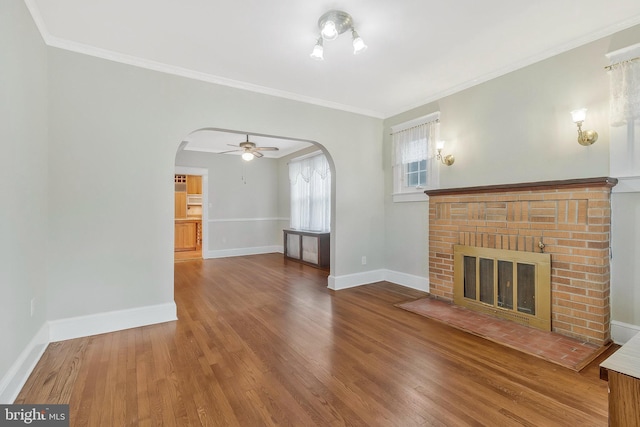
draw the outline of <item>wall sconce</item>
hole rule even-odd
[[[437,141],[436,145],[437,153],[436,158],[441,161],[441,163],[445,165],[450,166],[455,162],[455,157],[452,155],[447,155],[443,157],[441,153],[441,152],[444,147],[444,141],[440,140],[441,141]]]
[[[331,10],[321,16],[318,22],[318,26],[320,33],[313,51],[310,56],[314,59],[323,60],[323,39],[328,41],[335,40],[341,34],[349,30],[351,31],[353,50],[353,54],[358,54],[367,49],[367,46],[358,34],[353,25],[353,18],[348,13],[337,10]]]
[[[589,146],[596,142],[598,138],[597,132],[592,130],[582,130],[582,125],[586,117],[586,110],[588,109],[584,108],[571,111],[572,118],[574,123],[576,123],[578,130],[578,137],[577,139],[579,143],[584,146]]]

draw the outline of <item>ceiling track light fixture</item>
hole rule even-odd
[[[351,31],[354,54],[358,54],[367,49],[367,46],[358,34],[353,25],[353,18],[348,13],[337,10],[331,10],[322,15],[318,21],[318,26],[320,33],[313,51],[310,56],[314,59],[323,60],[323,41],[335,40],[338,36],[349,30]]]

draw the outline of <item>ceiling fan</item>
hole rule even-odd
[[[248,161],[252,160],[255,157],[259,158],[264,156],[260,151],[276,151],[280,150],[276,147],[259,147],[254,143],[249,141],[249,135],[246,136],[246,141],[238,144],[239,145],[227,144],[238,149],[221,152],[219,154],[241,151],[243,160]]]

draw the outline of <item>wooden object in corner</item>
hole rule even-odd
[[[615,353],[601,363],[601,378],[607,379],[609,388],[609,425],[613,427],[620,426],[636,426],[640,424],[640,333],[638,333],[625,344]]]

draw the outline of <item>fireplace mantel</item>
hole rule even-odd
[[[423,191],[429,196],[437,196],[462,194],[493,193],[519,191],[528,191],[550,189],[555,189],[576,188],[592,186],[604,186],[611,187],[615,186],[618,182],[617,178],[605,177],[598,177],[596,178],[589,178],[565,180],[546,181],[523,183],[503,184],[482,186],[435,189]]]
[[[429,284],[431,296],[453,302],[454,264],[454,246],[458,245],[516,251],[543,252],[551,255],[552,331],[602,346],[610,341],[610,311],[609,302],[610,276],[609,251],[610,247],[611,213],[610,197],[612,189],[618,182],[614,177],[591,178],[430,190],[424,191],[429,197]]]

